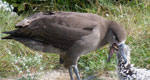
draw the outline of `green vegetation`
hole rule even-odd
[[[135,66],[141,67],[145,68],[150,69],[150,16],[150,2],[149,0],[137,1],[139,0],[134,0],[122,3],[119,3],[108,0],[86,0],[90,2],[87,2],[76,0],[72,4],[67,0],[64,3],[63,0],[58,0],[58,2],[55,1],[55,0],[51,0],[55,2],[51,5],[50,10],[59,11],[72,11],[83,12],[94,13],[104,17],[108,19],[114,20],[123,25],[127,32],[127,39],[126,43],[130,46],[131,50],[131,62],[135,64]],[[0,11],[0,63],[0,77],[6,77],[16,75],[21,75],[25,73],[31,73],[37,71],[41,71],[48,70],[61,67],[60,66],[59,61],[59,56],[55,54],[46,53],[38,52],[31,50],[23,45],[15,41],[11,40],[7,41],[5,40],[1,40],[1,37],[6,35],[2,34],[1,33],[2,31],[6,31],[14,29],[14,25],[28,15],[13,16],[12,17],[10,12],[6,12]],[[85,73],[88,75],[82,75],[85,76],[95,73],[93,74],[98,74],[100,75],[106,71],[108,71],[115,70],[116,62],[115,54],[109,63],[106,62],[106,61],[108,53],[108,46],[104,46],[101,50],[98,50],[89,54],[85,56],[82,56],[78,64],[81,71],[81,73]],[[124,0],[120,0],[121,2]]]

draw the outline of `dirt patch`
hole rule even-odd
[[[66,70],[53,70],[49,72],[46,72],[40,76],[39,80],[70,80],[68,71]]]
[[[99,79],[97,80],[119,80],[117,75],[116,71],[108,71],[110,72],[106,72],[97,78]]]
[[[30,77],[30,80],[33,80],[31,79],[36,80],[70,80],[70,79],[69,75],[68,70],[64,69],[56,69],[58,70],[53,70],[45,72],[41,72],[29,74],[24,75],[21,77],[14,77],[4,78],[0,78],[0,80],[29,80]],[[85,79],[82,80],[118,80],[117,77],[116,71],[108,71],[110,72],[105,72],[105,73],[99,76],[93,75],[90,76]],[[74,76],[75,78],[75,75]]]

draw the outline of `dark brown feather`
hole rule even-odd
[[[50,44],[57,48],[59,48],[63,50],[67,50],[78,40],[83,36],[87,35],[92,31],[88,30],[68,27],[64,25],[53,23],[48,22],[51,21],[50,19],[46,18],[40,18],[40,19],[33,21],[30,25],[25,27],[19,28],[16,30],[8,32],[7,33],[11,35],[8,37],[14,38],[12,37],[16,38],[29,39],[40,42],[44,44]]]

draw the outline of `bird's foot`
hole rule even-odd
[[[77,78],[77,80],[81,80],[80,79],[79,71],[77,65],[73,65],[70,67],[69,68],[70,80],[74,80],[72,75],[73,75],[72,70],[72,68]]]

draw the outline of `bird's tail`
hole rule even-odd
[[[10,31],[3,32],[1,33],[7,34],[9,35],[1,38],[4,39],[13,39],[21,43],[30,48],[34,50],[41,51],[43,51],[43,48],[44,46],[41,42],[33,40],[29,38],[23,37],[26,35],[23,35],[23,32],[22,34],[20,30],[14,30]]]
[[[1,32],[5,34],[10,34],[7,36],[1,38],[3,39],[13,39],[13,35],[15,34],[16,30],[12,30],[14,31],[11,31]]]

